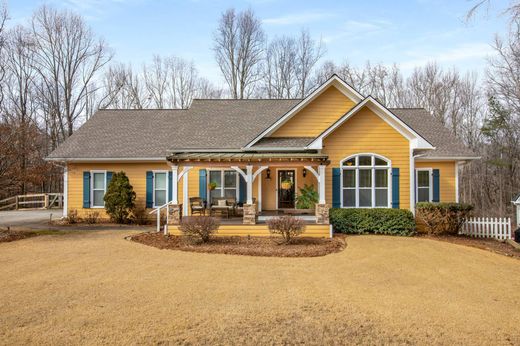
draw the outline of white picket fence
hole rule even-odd
[[[463,226],[462,234],[463,234],[475,237],[486,238],[495,238],[499,240],[504,240],[511,239],[511,218],[500,218],[478,217],[473,217],[469,218]]]

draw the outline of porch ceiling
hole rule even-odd
[[[327,166],[330,162],[327,155],[316,153],[303,152],[295,153],[263,153],[211,152],[197,152],[195,153],[186,152],[182,153],[175,153],[167,157],[173,163],[188,163],[192,165],[223,164],[249,164],[254,165],[263,164],[267,165],[290,164],[307,165],[305,164],[315,165],[322,164]]]

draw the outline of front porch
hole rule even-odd
[[[329,162],[326,155],[304,152],[306,153],[184,153],[171,155],[168,159],[171,165],[171,200],[165,205],[157,209],[163,208],[167,209],[167,223],[170,232],[175,232],[183,216],[211,215],[220,217],[222,230],[231,230],[240,225],[243,233],[247,230],[243,225],[258,226],[246,228],[267,233],[266,220],[273,217],[290,214],[303,219],[309,225],[325,225],[318,228],[320,235],[329,235],[328,207],[325,197],[325,169]],[[319,198],[313,209],[297,210],[298,190],[305,186],[313,186]],[[198,179],[193,183],[194,174]],[[315,226],[308,228],[314,230]]]

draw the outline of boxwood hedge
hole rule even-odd
[[[343,233],[354,234],[363,234],[368,233],[394,235],[407,236],[415,235],[415,222],[414,217],[411,211],[403,209],[368,209],[370,208],[342,209],[335,208],[330,210],[330,221],[333,226],[334,231]]]

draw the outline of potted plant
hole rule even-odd
[[[217,183],[215,182],[210,182],[208,185],[208,189],[211,191],[215,190],[217,186]]]
[[[305,184],[304,187],[300,188],[299,194],[296,199],[296,207],[300,213],[307,213],[311,214],[314,213],[315,205],[319,200],[319,194],[315,189],[313,185],[309,185]]]
[[[283,190],[288,190],[292,188],[293,184],[293,182],[292,181],[287,179],[288,180],[283,180],[280,185]]]

